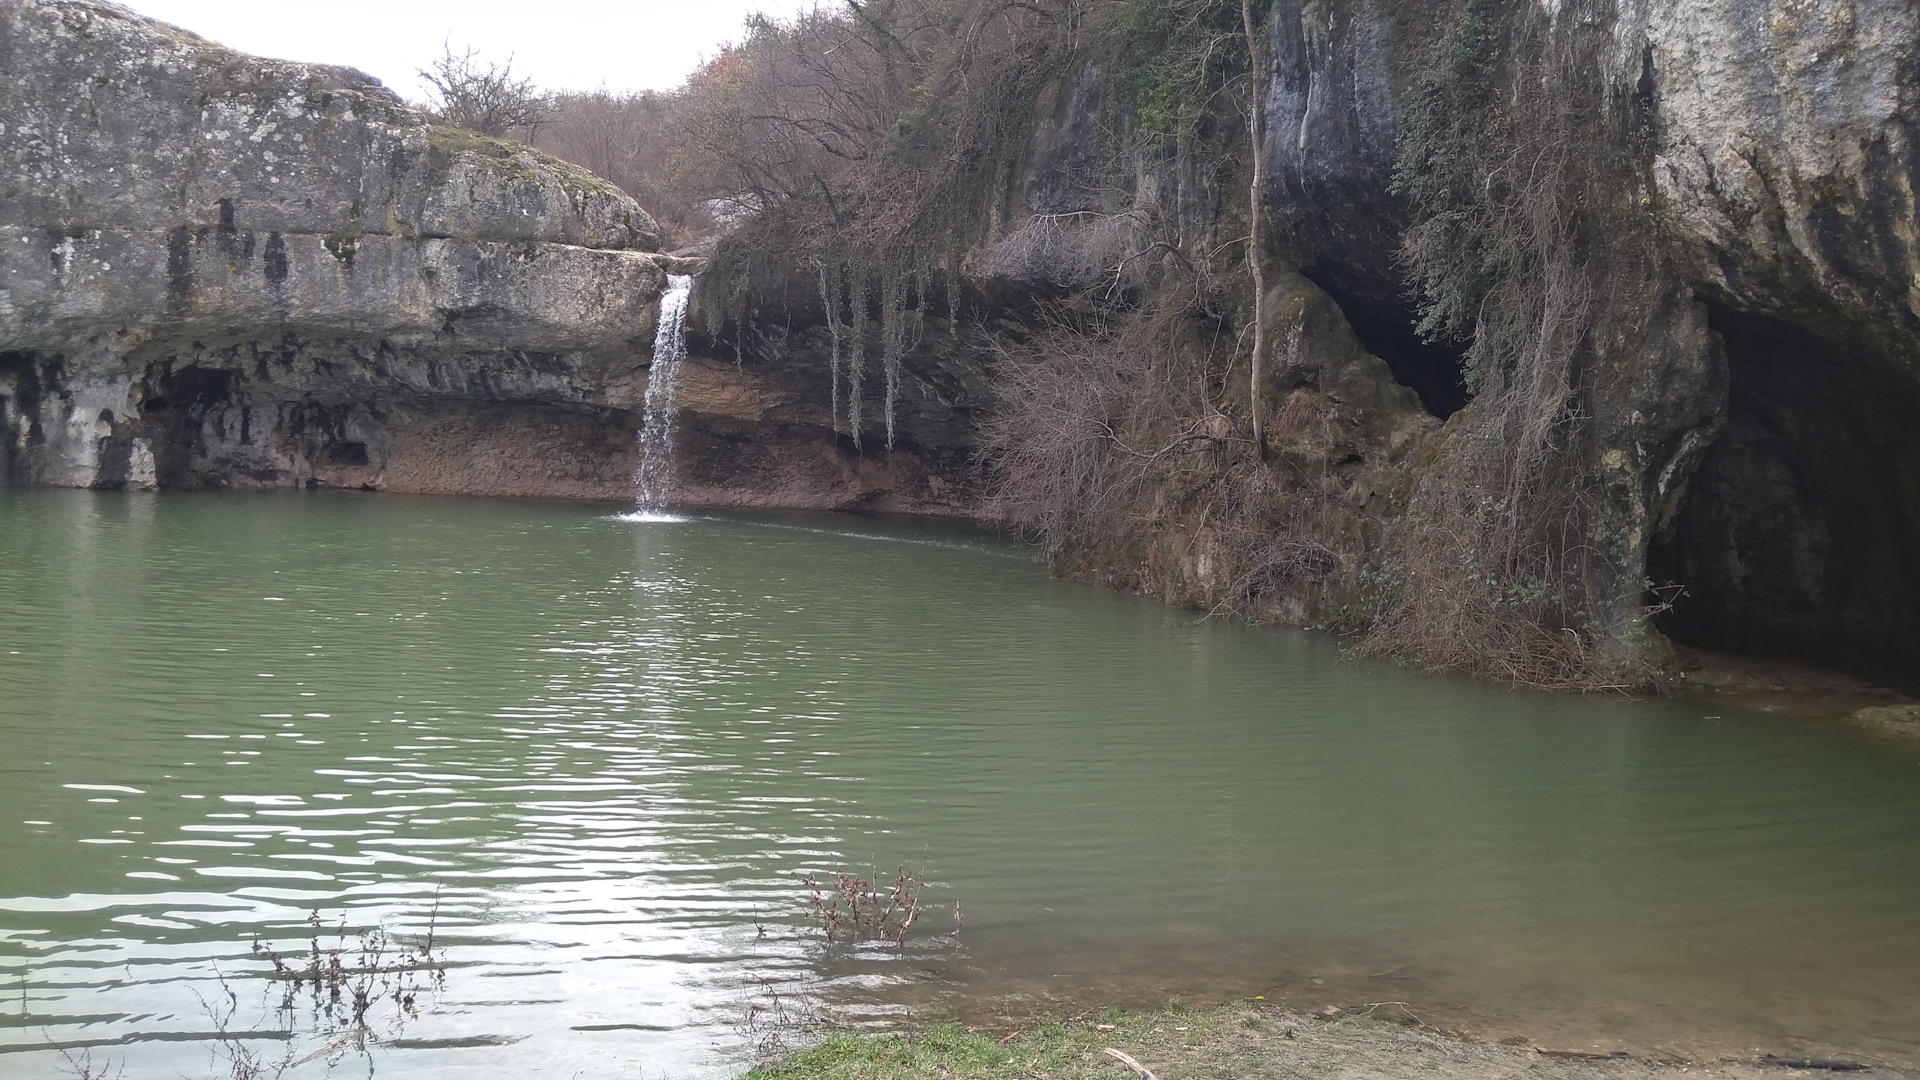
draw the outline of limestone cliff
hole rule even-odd
[[[523,147],[436,125],[357,71],[247,57],[110,4],[73,0],[5,0],[0,9],[0,470],[11,481],[77,486],[363,486],[407,490],[607,497],[627,491],[632,473],[632,407],[639,401],[663,275],[647,253],[657,245],[654,223],[631,199],[597,178]]]
[[[1259,29],[1267,126],[1256,150],[1231,120],[1169,151],[1116,144],[1117,54],[1080,38],[1033,110],[1017,160],[980,164],[994,189],[963,272],[921,275],[910,313],[835,301],[868,343],[899,335],[894,386],[870,363],[853,413],[816,262],[800,258],[749,290],[701,277],[682,390],[680,497],[704,504],[981,512],[976,424],[1006,402],[993,345],[1031,332],[1035,298],[1184,296],[1195,404],[1166,405],[1180,437],[1097,531],[1054,553],[1060,570],[1184,603],[1374,633],[1393,628],[1437,662],[1546,682],[1502,665],[1532,649],[1558,650],[1572,681],[1646,683],[1674,675],[1668,639],[1754,653],[1793,655],[1910,681],[1920,657],[1920,242],[1911,123],[1920,89],[1920,16],[1907,0],[1271,0]],[[0,462],[11,482],[189,487],[294,483],[600,497],[624,494],[661,275],[651,222],[632,202],[592,177],[520,147],[437,127],[357,72],[252,59],[92,0],[0,0]],[[1408,239],[1449,213],[1494,229],[1471,333],[1421,337],[1414,328],[1435,278],[1409,281]],[[1438,208],[1408,181],[1410,134],[1434,122],[1435,95],[1488,110],[1452,116],[1461,177]],[[1241,336],[1253,305],[1235,252],[1255,228],[1267,249],[1268,371],[1250,386]],[[1241,184],[1256,151],[1269,180],[1252,223]],[[892,449],[876,436],[887,392],[896,396]],[[1474,84],[1435,88],[1450,63]]]
[[[1495,45],[1564,48],[1583,73],[1549,89],[1573,97],[1580,164],[1559,194],[1599,229],[1576,238],[1576,257],[1591,275],[1594,317],[1574,361],[1569,411],[1583,423],[1573,455],[1600,483],[1602,525],[1614,544],[1602,567],[1638,603],[1640,581],[1684,587],[1656,625],[1685,642],[1740,651],[1805,657],[1911,682],[1920,657],[1920,399],[1920,251],[1915,186],[1920,147],[1911,128],[1920,87],[1920,12],[1903,0],[1705,4],[1676,0],[1496,4]],[[1280,1],[1268,26],[1277,61],[1267,145],[1278,246],[1335,296],[1404,382],[1421,387],[1438,358],[1408,342],[1404,278],[1394,263],[1409,211],[1389,194],[1398,134],[1439,30],[1460,20],[1459,5]],[[1494,79],[1535,72],[1509,54],[1497,62]],[[1474,414],[1504,407],[1482,399],[1452,425],[1472,429]],[[1533,38],[1516,28],[1543,23]]]
[[[1185,454],[1178,478],[1145,485],[1111,521],[1054,556],[1061,571],[1199,606],[1365,631],[1404,615],[1398,642],[1446,642],[1436,661],[1505,677],[1505,659],[1534,646],[1497,641],[1505,623],[1524,623],[1565,656],[1569,682],[1657,683],[1676,674],[1667,641],[1814,659],[1909,682],[1920,660],[1920,222],[1916,222],[1914,98],[1920,91],[1920,14],[1905,0],[1687,2],[1683,0],[1273,0],[1261,27],[1267,187],[1259,226],[1269,251],[1271,371],[1255,394],[1222,380],[1186,426],[1214,434],[1215,458]],[[1247,236],[1245,130],[1227,126],[1170,154],[1130,152],[1115,144],[1114,56],[1084,43],[1034,108],[1025,157],[1010,164],[984,240],[966,257],[968,298],[988,327],[1030,301],[1094,285],[1150,296],[1155,280],[1121,280],[1152,247],[1174,252],[1164,284]],[[1448,208],[1532,233],[1492,238],[1520,278],[1480,311],[1505,324],[1439,342],[1421,339],[1406,254],[1409,231],[1432,219],[1396,180],[1443,49],[1474,11],[1488,22],[1465,62],[1489,111],[1484,133],[1468,122],[1471,183]],[[828,413],[825,322],[808,278],[756,297],[710,327],[746,376],[809,373],[784,398],[795,422],[846,432]],[[965,446],[964,424],[995,407],[991,366],[924,301],[925,338],[905,356],[903,444],[912,454]],[[1259,484],[1227,490],[1219,454],[1254,409],[1264,414],[1269,460]],[[1292,530],[1287,567],[1234,560],[1235,531]],[[1231,286],[1214,304],[1232,336],[1250,312],[1244,286]],[[1534,500],[1532,531],[1497,535],[1524,495]],[[1503,545],[1510,565],[1492,568],[1482,558]],[[1482,605],[1470,620],[1446,621],[1471,601]]]

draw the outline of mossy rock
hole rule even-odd
[[[322,238],[323,246],[335,258],[343,262],[351,262],[359,247],[359,241],[366,233],[360,218],[356,215],[343,229],[327,234]]]
[[[429,163],[435,178],[443,178],[449,172],[455,159],[462,154],[470,154],[480,158],[494,175],[511,180],[538,180],[550,175],[572,196],[598,195],[618,197],[623,193],[614,184],[583,169],[522,143],[452,126],[435,124],[428,127]]]
[[[1899,704],[1864,708],[1854,714],[1854,722],[1871,730],[1906,738],[1920,739],[1920,703],[1908,702]]]

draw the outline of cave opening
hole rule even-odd
[[[0,485],[19,485],[27,482],[27,463],[21,451],[26,443],[39,441],[43,436],[38,416],[43,392],[39,367],[41,357],[29,352],[0,350]]]
[[[1821,664],[1909,689],[1920,689],[1920,450],[1920,384],[1901,362],[1777,319],[1709,304],[1709,322],[1724,342],[1729,383],[1728,414],[1722,432],[1689,482],[1677,512],[1649,550],[1649,575],[1656,585],[1675,582],[1684,588],[1659,625],[1676,642],[1719,651]]]
[[[367,466],[370,460],[366,444],[362,442],[337,442],[329,445],[325,452],[325,459],[328,464],[342,466]]]
[[[1414,313],[1400,301],[1395,285],[1385,292],[1367,285],[1376,278],[1366,278],[1349,269],[1324,262],[1302,272],[1340,307],[1361,346],[1386,362],[1396,381],[1415,391],[1426,411],[1443,420],[1458,412],[1468,402],[1463,350],[1448,345],[1424,342],[1415,330]]]

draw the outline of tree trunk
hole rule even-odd
[[[1264,434],[1262,399],[1263,363],[1265,349],[1266,305],[1264,270],[1263,190],[1265,179],[1263,147],[1264,107],[1260,38],[1256,33],[1252,11],[1252,0],[1241,0],[1244,32],[1250,57],[1251,101],[1249,120],[1251,179],[1249,194],[1249,226],[1248,257],[1253,289],[1253,338],[1250,381],[1250,405],[1253,438],[1259,458],[1263,461],[1268,457]]]

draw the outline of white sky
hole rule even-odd
[[[246,52],[282,59],[349,65],[373,75],[406,98],[419,101],[425,94],[414,72],[440,54],[443,41],[450,37],[457,53],[470,45],[495,63],[513,57],[513,73],[547,89],[667,89],[679,85],[703,59],[716,53],[721,44],[739,39],[744,19],[755,10],[781,16],[815,5],[810,0],[335,0],[119,0],[135,10]]]

